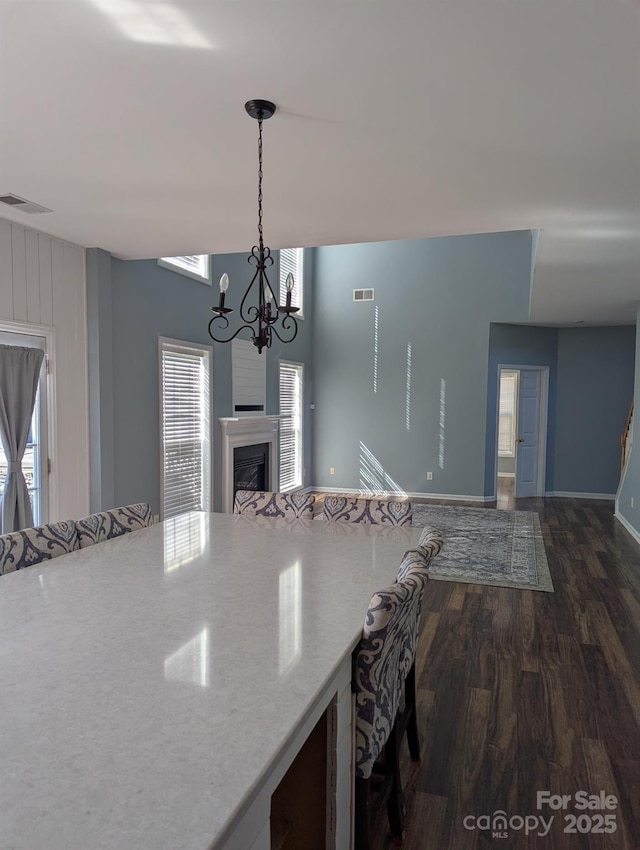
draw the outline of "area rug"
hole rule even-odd
[[[538,514],[534,512],[417,504],[413,504],[413,526],[430,526],[440,531],[444,539],[443,549],[432,563],[429,573],[431,579],[527,589],[554,592],[549,569]]]

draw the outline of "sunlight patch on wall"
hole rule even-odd
[[[377,393],[378,383],[378,345],[379,323],[379,309],[376,305],[374,313],[374,335],[373,358],[373,389],[374,393]]]
[[[442,378],[440,384],[440,396],[439,419],[439,446],[438,461],[440,469],[444,469],[445,457],[445,419],[446,397],[446,382],[444,378]]]
[[[391,495],[406,496],[406,492],[385,471],[381,463],[364,443],[360,441],[360,494],[368,496],[387,496]]]
[[[126,37],[134,41],[152,44],[178,46],[194,48],[209,48],[213,46],[207,37],[194,26],[183,10],[172,3],[153,2],[144,4],[137,0],[89,0],[95,7],[109,18]]]
[[[302,587],[301,564],[297,560],[293,565],[281,572],[279,576],[279,672],[281,676],[290,670],[301,656],[302,642]]]
[[[412,356],[412,348],[411,343],[407,343],[406,368],[406,430],[410,432],[411,422],[411,378]]]

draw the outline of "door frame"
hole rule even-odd
[[[500,381],[502,370],[513,371],[538,371],[540,375],[538,405],[538,448],[536,460],[536,497],[544,496],[545,492],[548,412],[549,378],[550,366],[508,364],[500,363],[497,367],[494,455],[494,498],[497,499],[498,487],[498,445],[499,423]],[[516,453],[516,467],[514,481],[514,486],[517,479],[517,451]],[[520,384],[520,375],[518,381],[518,405],[519,407]]]

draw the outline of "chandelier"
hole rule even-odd
[[[275,104],[265,100],[250,100],[245,105],[246,112],[258,122],[258,244],[254,245],[247,260],[256,270],[241,301],[239,314],[242,324],[228,337],[216,336],[214,332],[224,334],[230,325],[228,314],[234,311],[224,305],[229,282],[229,276],[225,273],[220,278],[219,305],[211,308],[215,315],[209,322],[208,331],[213,340],[219,342],[229,342],[245,329],[250,331],[252,341],[259,351],[271,347],[274,334],[282,343],[290,343],[297,335],[298,325],[294,315],[300,309],[291,305],[294,278],[290,272],[286,279],[286,299],[284,305],[279,305],[278,296],[267,278],[267,268],[273,265],[274,261],[269,248],[264,246],[263,236],[262,183],[263,175],[262,164],[263,156],[262,127],[263,121],[273,116],[276,110]]]

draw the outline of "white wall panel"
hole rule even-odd
[[[55,443],[49,448],[55,471],[51,481],[51,520],[85,516],[89,511],[89,466],[85,260],[82,248],[0,219],[0,320],[19,323],[23,332],[28,325],[54,327],[52,366],[55,389],[53,430]]]
[[[13,224],[11,228],[12,242],[13,295],[13,318],[17,321],[27,321],[26,268],[25,230],[21,227]]]
[[[40,299],[38,234],[28,229],[25,233],[26,279],[26,294],[27,322],[39,324],[41,320]]]
[[[49,325],[53,325],[53,302],[52,279],[52,242],[51,238],[43,234],[38,234],[39,272],[40,298],[40,320],[42,324]]]
[[[7,318],[13,318],[13,283],[12,260],[11,233],[11,227],[10,223],[4,220],[0,219],[0,316]]]

